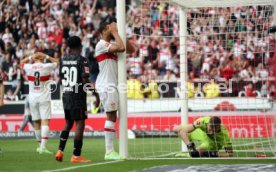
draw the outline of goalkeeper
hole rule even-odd
[[[221,119],[216,116],[211,117],[203,117],[198,119],[192,124],[175,126],[173,131],[176,131],[187,146],[189,153],[180,153],[176,154],[176,157],[232,157],[233,153],[232,142],[231,144],[229,133],[225,126],[221,123]],[[218,151],[224,147],[225,152],[220,152]]]

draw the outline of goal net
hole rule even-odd
[[[276,157],[276,128],[275,93],[275,82],[276,70],[274,65],[276,61],[275,46],[275,34],[271,33],[269,28],[275,23],[275,1],[243,0],[220,1],[216,0],[197,0],[193,1],[183,0],[134,0],[127,6],[127,33],[131,35],[138,48],[138,52],[127,56],[128,86],[128,129],[128,158],[174,158],[175,154],[185,150],[185,146],[176,133],[172,131],[174,125],[191,124],[200,117],[213,116],[218,116],[229,132],[234,151],[234,157],[241,158],[264,157]],[[181,7],[184,15],[180,14]],[[179,27],[183,22],[184,26]]]

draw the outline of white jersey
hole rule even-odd
[[[50,101],[51,99],[51,91],[48,87],[47,82],[49,81],[51,73],[56,67],[56,64],[54,63],[35,63],[33,64],[23,64],[23,68],[26,72],[29,83],[29,101],[30,103],[35,102],[43,102]]]
[[[95,57],[96,57],[99,64],[99,71],[100,71],[97,77],[96,84],[96,89],[98,90],[109,87],[117,87],[118,81],[118,72],[117,59],[117,55],[112,53],[109,53],[109,49],[112,44],[104,40],[100,40],[97,44],[95,50]]]

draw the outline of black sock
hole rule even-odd
[[[60,137],[59,150],[64,151],[64,149],[66,145],[67,140],[69,136],[69,131],[65,131],[63,130],[60,135]]]
[[[81,140],[74,140],[74,148],[73,155],[76,156],[80,156],[81,155],[81,151],[83,143],[83,141]]]

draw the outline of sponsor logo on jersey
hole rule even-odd
[[[198,126],[202,123],[200,121],[196,121],[196,125]]]
[[[38,66],[34,66],[33,64],[32,69],[36,70],[40,70],[44,68],[42,65]]]
[[[33,87],[34,90],[40,90],[40,87]]]

